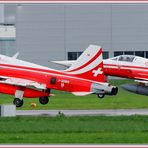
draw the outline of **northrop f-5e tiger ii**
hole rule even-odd
[[[13,102],[17,107],[21,107],[23,104],[23,97],[34,98],[38,97],[41,104],[47,104],[51,95],[51,89],[66,91],[70,92],[77,96],[82,96],[90,94],[95,94],[99,97],[104,97],[105,94],[112,95],[117,95],[118,88],[110,84],[105,82],[103,69],[102,52],[102,48],[94,45],[90,45],[83,53],[75,62],[75,63],[66,70],[62,71],[51,69],[47,67],[42,66],[28,62],[17,59],[16,56],[12,57],[5,56],[0,54],[0,93],[10,94],[15,96]]]
[[[124,78],[134,79],[137,83],[133,84],[126,84],[122,85],[123,88],[131,92],[143,95],[148,95],[148,59],[141,57],[133,55],[122,55],[103,60],[104,71],[104,75],[107,77],[108,76],[112,76]],[[74,64],[75,62],[75,60],[70,60],[72,61],[52,61],[55,63],[68,67]]]

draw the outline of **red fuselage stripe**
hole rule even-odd
[[[148,70],[148,67],[136,66],[132,66],[124,65],[110,64],[104,64],[104,66],[112,66],[121,67],[125,67],[130,69],[131,68],[135,68],[143,70]]]

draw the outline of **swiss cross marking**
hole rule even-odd
[[[94,77],[97,77],[99,75],[97,74],[102,74],[104,72],[100,70],[102,70],[102,68],[98,68],[97,70],[93,70],[92,72]]]

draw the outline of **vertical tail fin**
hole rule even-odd
[[[65,71],[76,76],[80,77],[94,81],[104,82],[105,81],[104,78],[103,67],[102,52],[102,48],[99,46],[94,45],[90,45],[82,54],[71,66],[71,67],[66,70]]]

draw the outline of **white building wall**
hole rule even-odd
[[[114,5],[116,4],[112,5],[112,47],[115,51],[124,50],[130,50],[139,51],[143,50],[144,51],[148,51],[148,15],[147,17],[148,11],[148,4],[118,4]]]
[[[17,49],[20,53],[20,58],[32,62],[48,66],[55,66],[48,62],[50,60],[63,60],[67,59],[67,52],[72,51],[83,51],[90,44],[94,44],[102,46],[104,51],[108,51],[111,58],[113,56],[115,51],[148,51],[148,17],[147,18],[148,10],[148,4],[29,4],[13,5],[7,4],[5,8],[6,22],[14,22],[16,29],[16,35]],[[13,18],[15,19],[8,19]]]

